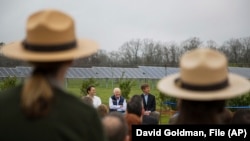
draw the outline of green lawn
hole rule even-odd
[[[97,96],[99,96],[101,98],[102,102],[103,103],[108,105],[108,100],[112,93],[114,87],[118,87],[118,84],[115,82],[110,81],[112,80],[98,80],[99,85],[97,87],[96,85]],[[68,91],[77,97],[79,97],[80,98],[82,96],[80,88],[83,80],[81,79],[67,79],[66,83],[67,89]],[[129,96],[130,97],[134,94],[141,94],[142,92],[140,88],[141,83],[145,83],[145,80],[135,80],[135,85],[132,89]],[[160,123],[163,124],[167,123],[170,115],[165,112],[163,112],[161,115]],[[151,93],[153,94],[157,94],[160,92],[155,88],[156,82],[157,81],[149,81],[151,82],[146,82],[150,84],[151,88]],[[157,106],[157,110],[160,111],[160,109],[163,111],[165,111],[165,109],[160,107],[158,102]]]
[[[108,102],[109,98],[112,94],[113,88],[118,86],[117,80],[106,80],[102,79],[104,80],[97,80],[99,84],[100,85],[96,86],[97,96],[99,96],[104,104],[108,105]],[[138,79],[134,80],[135,84],[132,88],[132,89],[129,96],[130,97],[135,94],[141,94],[142,92],[140,88],[140,85],[146,82],[150,84],[151,89],[151,93],[155,95],[159,94],[159,91],[157,90],[155,84],[156,86],[157,81],[155,80],[147,80],[141,79],[143,80],[136,80]],[[67,79],[65,82],[66,90],[73,94],[75,96],[79,98],[82,96],[81,91],[80,89],[83,81],[83,79]],[[160,123],[163,124],[167,123],[168,120],[170,115],[168,114],[166,114],[166,110],[165,110],[159,106],[160,104],[161,103],[157,102],[157,110],[159,111],[163,111],[161,115]],[[4,81],[0,81],[1,86],[3,82]],[[18,80],[17,83],[20,83],[20,80]]]

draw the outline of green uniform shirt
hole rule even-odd
[[[14,88],[0,93],[0,141],[52,141],[106,141],[106,137],[104,133],[102,124],[97,112],[94,108],[85,104],[75,97],[57,88],[54,89],[54,100],[50,112],[47,116],[37,119],[30,120],[26,118],[20,107],[20,94],[22,90],[22,86],[18,86]]]

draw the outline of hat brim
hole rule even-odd
[[[159,91],[166,95],[177,98],[182,99],[198,101],[205,101],[218,100],[229,99],[245,94],[245,93],[250,91],[250,81],[247,79],[243,77],[236,74],[229,73],[228,77],[229,81],[229,86],[223,89],[212,91],[195,91],[184,89],[179,87],[175,84],[175,80],[180,77],[180,73],[176,74],[175,74],[165,77],[158,82],[157,87]]]
[[[99,48],[98,44],[94,41],[86,39],[78,39],[77,42],[77,46],[74,48],[69,50],[53,52],[36,52],[27,50],[23,48],[22,43],[21,41],[11,43],[3,46],[1,50],[1,51],[5,56],[10,58],[22,60],[26,61],[43,62],[54,62],[58,61],[73,60],[82,57],[86,57],[91,55],[97,52]]]

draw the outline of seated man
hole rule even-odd
[[[109,110],[110,112],[115,111],[117,111],[123,113],[127,110],[126,109],[127,105],[126,100],[125,98],[121,96],[121,92],[120,88],[114,88],[113,93],[113,94],[109,99]]]
[[[87,94],[88,97],[92,98],[93,105],[96,109],[100,104],[101,106],[102,102],[99,96],[96,95],[96,91],[95,87],[91,85],[92,86],[88,86],[86,90]]]

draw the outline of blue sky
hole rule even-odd
[[[44,8],[55,8],[63,11],[71,15],[75,19],[77,34],[78,38],[90,38],[96,40],[100,45],[101,49],[109,51],[117,50],[123,43],[132,39],[151,39],[157,41],[166,42],[173,41],[179,43],[191,37],[198,37],[203,41],[213,40],[220,44],[231,38],[235,38],[250,37],[250,1],[248,0],[80,0],[53,0],[1,0],[0,11],[1,20],[0,21],[1,28],[0,37],[0,42],[6,43],[17,40],[21,40],[25,38],[25,25],[27,18],[31,13]]]

